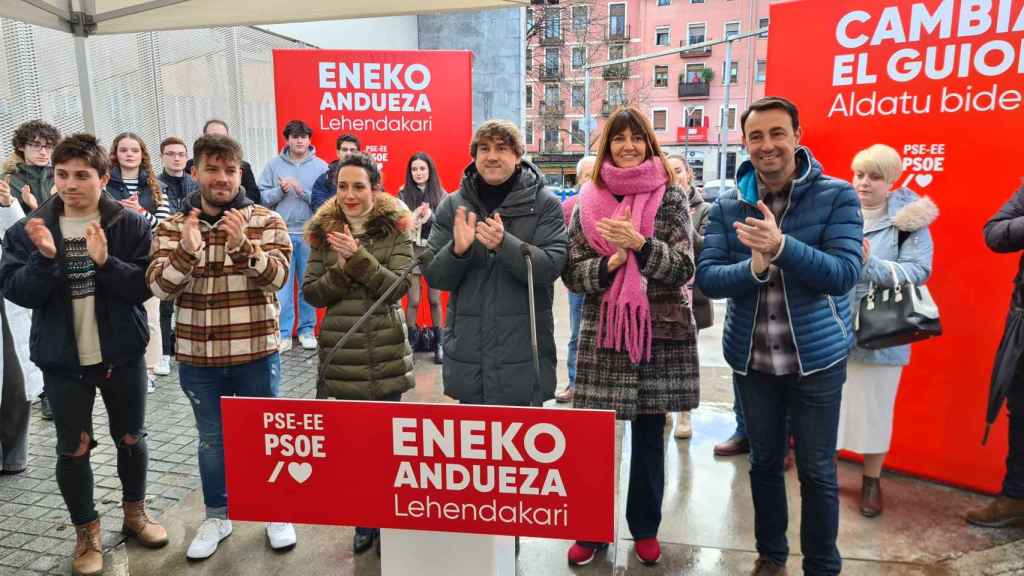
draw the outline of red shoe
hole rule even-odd
[[[571,566],[581,566],[589,564],[594,558],[597,552],[607,548],[609,544],[601,544],[597,546],[587,545],[580,542],[575,542],[568,551],[568,564]]]
[[[660,545],[656,538],[644,538],[636,541],[634,547],[635,553],[637,557],[644,565],[651,566],[657,564],[660,559],[661,554]]]

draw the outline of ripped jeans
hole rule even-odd
[[[108,416],[110,434],[117,449],[117,472],[122,484],[122,499],[127,502],[141,502],[145,497],[148,456],[144,427],[147,379],[146,365],[143,356],[118,366],[97,365],[84,367],[74,373],[44,371],[43,376],[45,393],[50,403],[57,434],[57,455],[56,474],[57,482],[73,524],[80,525],[90,523],[98,517],[93,498],[94,485],[89,453],[98,444],[93,429],[92,416],[96,390],[100,390]],[[83,433],[87,434],[89,439],[82,451]],[[136,441],[130,445],[125,442],[126,436]]]
[[[179,374],[180,386],[190,401],[195,416],[199,439],[198,458],[207,518],[227,518],[227,501],[221,409],[220,398],[224,396],[276,397],[281,379],[280,353],[275,352],[270,356],[244,364],[226,367],[198,367],[179,362]]]

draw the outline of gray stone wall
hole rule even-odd
[[[521,7],[489,10],[445,13],[418,16],[419,49],[468,50],[473,51],[473,128],[489,118],[500,118],[509,120],[521,127],[523,123],[523,35]]]

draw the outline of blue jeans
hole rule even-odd
[[[285,285],[278,293],[278,297],[281,307],[280,320],[281,336],[284,340],[292,338],[295,319],[295,310],[296,306],[294,295],[295,286],[298,286],[298,301],[299,317],[297,335],[312,335],[316,324],[316,309],[306,302],[302,294],[301,287],[309,255],[309,248],[305,241],[300,233],[289,232],[293,251],[291,256],[289,278]]]
[[[570,291],[568,293],[570,309],[570,339],[568,344],[567,355],[568,389],[574,389],[576,370],[578,342],[584,297],[582,294],[577,294]]]
[[[183,363],[179,364],[180,385],[191,403],[199,436],[198,453],[199,466],[207,517],[227,518],[227,502],[220,398],[226,396],[275,397],[281,376],[280,355],[276,352],[268,357],[241,365],[226,367],[198,367]]]
[[[746,376],[734,374],[745,410],[747,432],[751,447],[751,487],[755,513],[755,531],[758,554],[781,564],[785,563],[789,554],[787,537],[788,511],[783,464],[788,450],[787,425],[794,439],[797,468],[801,487],[802,514],[800,531],[804,574],[811,576],[840,574],[841,560],[836,543],[839,521],[838,486],[834,459],[842,391],[846,378],[846,361],[836,366],[805,377],[797,375],[775,376],[752,371]]]

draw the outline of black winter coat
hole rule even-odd
[[[1024,187],[1018,190],[984,226],[984,234],[986,243],[991,250],[998,253],[1010,253],[1024,250]],[[1015,289],[1012,296],[1011,309],[1024,309],[1024,254],[1022,252],[1018,272],[1014,280]]]
[[[435,257],[422,271],[430,287],[450,292],[446,318],[443,376],[445,394],[464,403],[527,406],[554,397],[556,354],[553,330],[553,286],[565,264],[567,245],[564,218],[559,200],[545,186],[543,175],[533,164],[523,160],[514,187],[498,209],[505,230],[503,244],[492,252],[477,240],[462,258],[453,253],[453,220],[458,207],[477,214],[480,220],[490,215],[483,203],[477,183],[478,174],[473,163],[465,170],[460,189],[447,197],[439,205],[428,242],[428,249]],[[527,283],[527,268],[521,251],[524,243],[529,244],[534,268],[536,327],[539,351],[540,379],[536,379],[532,359]],[[539,398],[534,397],[534,385],[539,384]]]
[[[54,195],[39,207],[33,216],[42,219],[55,239],[58,255],[53,259],[44,257],[28,237],[24,219],[8,228],[4,240],[3,258],[0,262],[0,287],[5,298],[18,305],[32,310],[30,341],[30,359],[43,371],[78,371],[80,367],[70,286],[64,272],[65,249],[59,221],[65,209],[59,196]],[[97,268],[95,301],[103,364],[113,366],[134,360],[144,353],[150,337],[143,303],[152,297],[145,280],[151,241],[150,227],[142,216],[125,209],[114,201],[102,195],[99,206],[101,221],[108,243],[108,260],[102,268]]]

